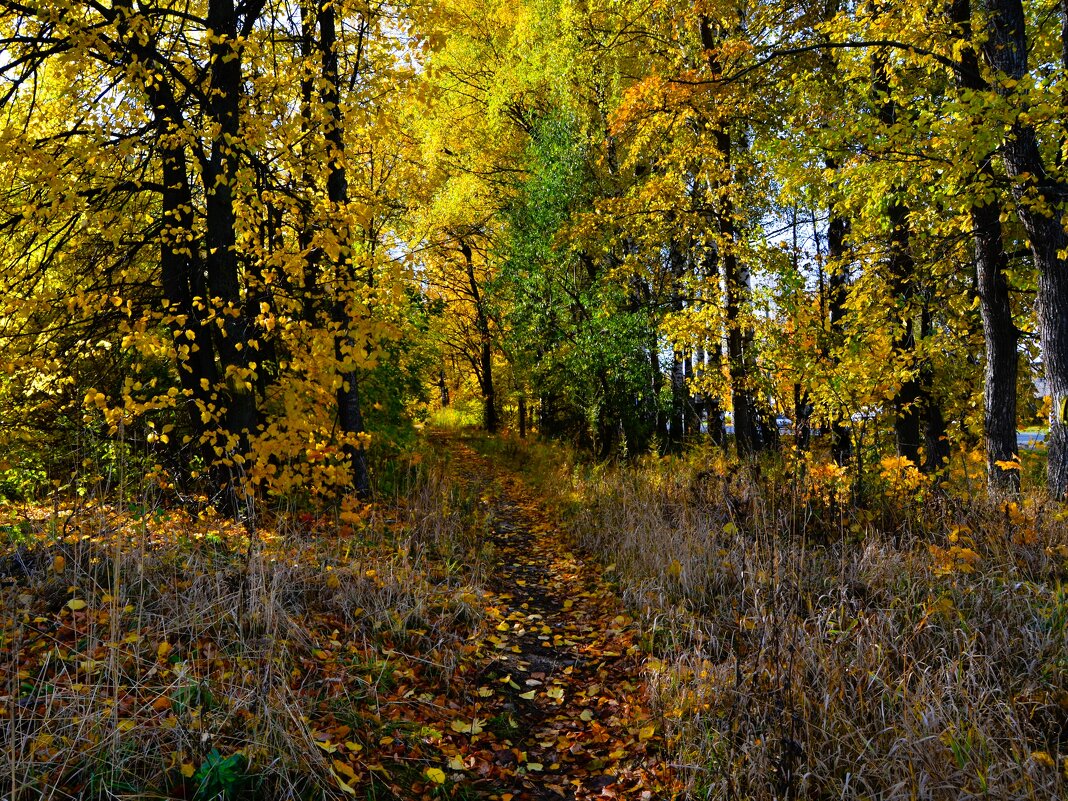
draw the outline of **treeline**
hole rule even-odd
[[[985,447],[991,486],[1002,492],[1020,489],[1017,426],[1050,423],[1048,487],[1062,497],[1068,480],[1064,440],[1066,296],[1064,78],[1068,55],[1068,5],[1051,3],[756,3],[745,7],[706,3],[530,4],[512,12],[489,3],[469,18],[457,3],[430,58],[436,118],[449,120],[436,151],[445,177],[439,199],[464,197],[466,236],[481,238],[486,262],[481,293],[461,287],[449,289],[458,307],[489,310],[503,375],[516,396],[536,399],[541,431],[575,437],[603,453],[677,447],[700,431],[719,443],[730,425],[740,456],[776,447],[784,425],[806,449],[814,432],[824,432],[834,461],[860,471],[863,453],[892,451],[935,477],[946,472],[954,447]],[[441,330],[444,343],[471,360],[476,326],[452,323]],[[1049,405],[1035,414],[1035,378]]]
[[[883,446],[937,476],[956,447],[983,444],[994,489],[1019,490],[1016,425],[1029,421],[1032,365],[1037,363],[1049,401],[1049,489],[1060,498],[1068,485],[1065,401],[1068,396],[1068,235],[1064,226],[1068,4],[1053,1],[803,3],[495,2],[452,0],[422,4],[208,0],[181,2],[0,3],[2,350],[1,420],[13,455],[77,472],[90,441],[100,462],[137,443],[166,486],[200,488],[236,514],[252,492],[368,493],[374,444],[402,441],[405,420],[472,390],[492,431],[507,411],[519,429],[570,437],[605,455],[678,448],[699,434],[725,444],[729,429],[742,456],[776,447],[783,416],[801,448],[826,431],[833,459],[860,472],[864,453]]]

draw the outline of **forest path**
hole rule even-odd
[[[516,474],[481,455],[456,437],[439,438],[439,443],[452,453],[457,479],[480,486],[479,512],[492,555],[482,599],[488,621],[481,636],[471,644],[455,675],[471,715],[452,730],[471,722],[459,756],[470,778],[458,784],[476,797],[509,801],[598,798],[665,799],[675,795],[673,778],[662,757],[659,730],[646,706],[641,669],[643,656],[637,644],[639,632],[593,559],[572,547],[544,505]]]

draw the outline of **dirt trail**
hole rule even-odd
[[[486,583],[484,603],[490,619],[489,632],[474,643],[456,674],[470,696],[474,727],[464,753],[471,777],[466,789],[477,797],[508,801],[585,798],[659,799],[673,797],[671,774],[663,763],[659,728],[644,705],[645,694],[640,672],[643,656],[637,644],[638,631],[605,581],[599,565],[570,547],[543,507],[518,478],[454,440],[458,474],[493,478],[480,501],[496,559]]]

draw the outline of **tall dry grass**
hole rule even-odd
[[[649,688],[690,797],[705,799],[1048,799],[1068,797],[1068,529],[1064,507],[1037,500],[1018,506],[982,499],[954,498],[890,460],[861,507],[851,504],[835,470],[807,463],[740,466],[709,450],[671,459],[648,458],[628,467],[582,465],[543,446],[511,443],[496,446],[497,455],[512,459],[566,511],[568,526],[582,544],[599,556],[630,606],[640,611],[646,628]]]
[[[323,734],[348,722],[354,746],[371,749],[395,721],[381,712],[400,676],[417,669],[423,681],[447,684],[461,644],[480,613],[465,600],[473,590],[468,516],[474,505],[439,462],[429,461],[410,477],[403,497],[379,506],[356,528],[306,514],[267,516],[252,536],[245,528],[207,514],[198,519],[179,511],[95,502],[9,509],[21,538],[0,560],[5,585],[0,593],[0,736],[4,744],[0,796],[7,799],[157,797],[304,799],[345,796]]]

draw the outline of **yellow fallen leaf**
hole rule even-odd
[[[548,697],[558,701],[563,699],[564,695],[564,689],[558,686],[555,686],[548,689],[547,692]]]
[[[483,729],[476,717],[472,722],[468,723],[461,720],[454,720],[450,723],[450,727],[455,731],[459,733],[472,734],[472,735],[481,733]]]
[[[518,696],[525,700],[531,700],[536,696],[536,691],[532,690],[526,693],[522,693]]]
[[[330,772],[341,790],[346,793],[352,795],[356,795],[356,790],[342,779],[332,767]]]
[[[173,647],[168,641],[162,641],[157,648],[157,657],[160,661],[166,659]]]
[[[479,696],[484,698],[492,696],[494,694],[492,690],[487,687],[480,687],[477,692]]]
[[[350,782],[356,778],[356,774],[349,764],[337,759],[333,759],[332,762],[334,769],[339,773],[344,775]]]
[[[454,756],[449,759],[448,763],[448,767],[452,770],[457,771],[461,771],[465,769],[465,766],[462,759],[458,756]]]
[[[544,768],[543,763],[527,763],[525,767],[528,771],[541,772]]]
[[[430,781],[436,784],[444,784],[446,780],[445,772],[438,768],[430,767],[425,769],[424,774]]]
[[[593,712],[589,709],[584,709],[580,715],[580,719],[585,722],[589,722],[594,717]]]
[[[336,590],[340,588],[341,584],[340,580],[337,575],[333,571],[327,575],[326,582],[327,587],[332,590]]]
[[[180,771],[182,776],[186,778],[192,778],[195,772],[195,766],[191,763],[185,762],[180,765]]]
[[[644,727],[639,730],[639,740],[643,741],[652,738],[655,733],[655,725],[650,725],[645,727]]]
[[[84,609],[87,607],[87,603],[83,600],[79,599],[73,599],[68,601],[66,605],[70,610],[75,611],[79,611]]]
[[[54,572],[58,573],[62,573],[65,568],[65,558],[61,555],[57,555],[54,560],[53,564],[53,568]]]

